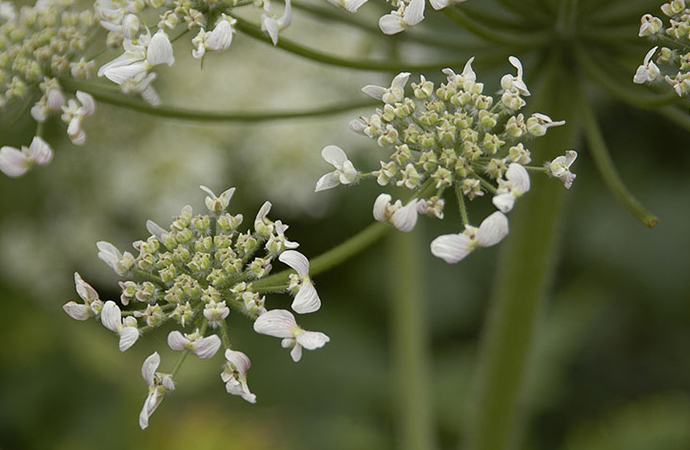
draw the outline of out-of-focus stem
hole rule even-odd
[[[390,259],[390,330],[392,345],[392,354],[395,383],[395,397],[397,401],[396,448],[403,450],[431,450],[435,448],[429,376],[428,336],[423,281],[424,276],[418,230],[409,233],[395,232],[388,241]]]
[[[605,142],[594,112],[583,92],[579,97],[579,110],[585,133],[588,146],[597,168],[603,180],[615,198],[620,203],[639,220],[645,225],[649,227],[655,227],[658,223],[658,219],[641,205],[633,196],[629,191],[620,177],[615,167]]]
[[[473,34],[489,42],[516,47],[527,47],[544,45],[550,37],[549,33],[543,32],[534,32],[512,33],[498,30],[494,28],[486,28],[483,24],[476,22],[471,19],[462,11],[456,8],[448,7],[442,10],[450,19]]]
[[[525,421],[520,406],[523,383],[529,364],[536,326],[549,282],[555,268],[556,239],[561,217],[560,213],[565,191],[562,185],[542,175],[532,176],[532,187],[529,193],[519,200],[510,216],[510,233],[504,242],[490,308],[481,343],[479,361],[471,407],[472,422],[469,431],[469,449],[474,450],[504,450],[515,448],[519,442],[521,425]],[[567,74],[560,70],[561,64],[554,58],[545,75],[545,80],[534,98],[536,109],[567,120],[566,126],[551,131],[531,145],[532,153],[541,160],[548,160],[569,147],[574,138],[578,125],[570,106],[572,102],[570,89],[562,89],[569,82]]]

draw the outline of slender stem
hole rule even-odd
[[[457,200],[461,218],[463,225],[469,225],[469,222],[466,205],[464,200],[464,196],[459,182],[456,181],[454,184],[455,192]]]
[[[502,31],[486,27],[480,23],[476,22],[469,18],[465,12],[453,7],[449,7],[442,9],[446,16],[468,31],[485,40],[491,42],[498,44],[521,47],[540,46],[544,45],[548,40],[550,35],[547,32],[513,33]]]
[[[388,241],[391,273],[390,319],[392,346],[392,359],[396,391],[395,396],[398,402],[397,443],[396,448],[404,450],[433,450],[435,446],[433,434],[433,417],[430,402],[429,358],[428,351],[429,345],[423,282],[424,278],[420,245],[419,230],[415,229],[412,233],[394,233]]]
[[[336,56],[311,49],[288,39],[281,37],[275,46],[291,53],[316,61],[326,64],[358,70],[364,70],[390,72],[399,72],[403,71],[416,72],[422,72],[428,70],[433,70],[464,65],[466,61],[462,59],[457,60],[423,64],[411,64],[403,62],[393,61],[379,61],[363,59],[350,59]],[[237,21],[236,25],[236,29],[248,36],[249,36],[268,44],[273,45],[271,39],[266,37],[259,27],[241,18],[234,16]]]
[[[161,278],[157,276],[144,271],[138,268],[135,267],[132,269],[135,274],[160,286],[164,288],[165,287],[165,283]]]
[[[629,191],[620,177],[615,167],[605,142],[594,112],[585,95],[579,95],[579,108],[581,119],[583,123],[588,146],[596,166],[605,183],[615,198],[620,203],[639,220],[645,225],[649,227],[655,227],[658,223],[658,219],[641,205],[633,196]]]
[[[621,83],[613,78],[601,68],[583,48],[579,45],[574,47],[574,53],[579,64],[584,68],[587,75],[600,84],[605,90],[621,100],[627,103],[640,108],[649,108],[661,106],[676,102],[681,99],[672,91],[666,94],[651,94],[647,93],[642,90],[638,91],[626,88],[626,84]],[[632,73],[629,79],[632,80]]]
[[[391,227],[385,224],[376,222],[361,231],[348,240],[330,250],[311,260],[310,265],[310,275],[313,276],[326,271],[342,263],[362,251],[366,249],[384,235]],[[263,286],[272,286],[287,283],[289,279],[289,274],[294,272],[291,268],[254,282],[252,287],[260,289]]]
[[[184,349],[178,358],[171,372],[171,376],[175,376],[180,369],[184,361],[189,353],[189,350]]]
[[[229,336],[227,328],[226,320],[222,320],[220,325],[221,331],[221,340],[225,349],[229,349],[230,347],[230,343]]]
[[[493,294],[480,348],[478,370],[475,376],[476,389],[472,401],[472,415],[468,448],[472,450],[503,450],[519,447],[519,435],[525,411],[519,408],[526,371],[528,370],[536,326],[549,282],[555,268],[556,239],[561,219],[560,211],[566,189],[556,189],[546,177],[534,177],[529,194],[520,199],[510,218],[510,233],[503,245]],[[577,118],[569,106],[573,102],[570,89],[562,89],[563,83],[570,81],[558,58],[554,57],[546,70],[546,79],[535,95],[534,105],[537,110],[545,110],[567,120],[568,126],[552,130],[531,146],[533,153],[549,159],[574,142],[577,129]]]
[[[104,92],[98,88],[94,88],[87,82],[72,80],[61,81],[75,90],[80,90],[90,93],[96,100],[116,106],[159,117],[191,121],[200,121],[206,124],[212,123],[239,122],[256,122],[314,117],[320,117],[337,114],[356,109],[376,106],[381,102],[374,102],[369,99],[360,100],[352,102],[340,102],[336,105],[306,110],[280,111],[266,111],[262,112],[248,111],[210,111],[168,106],[153,106],[143,101],[120,94],[112,94]]]
[[[687,110],[683,111],[676,107],[672,106],[669,106],[656,110],[656,112],[685,130],[690,132],[690,115]]]

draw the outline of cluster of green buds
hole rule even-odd
[[[293,249],[299,245],[284,236],[288,225],[267,218],[272,204],[265,202],[254,220],[254,230],[239,231],[244,217],[226,212],[234,187],[217,196],[207,188],[202,187],[208,194],[205,200],[209,213],[194,215],[191,206],[185,206],[167,230],[150,221],[146,224],[151,236],[133,244],[139,256],[120,251],[108,242],[98,242],[99,257],[124,279],[119,284],[121,291],[119,302],[99,299],[98,292],[75,273],[76,291],[83,301],[64,304],[65,313],[77,320],[99,319],[105,327],[119,335],[119,349],[124,351],[131,347],[141,335],[159,330],[163,324],[175,326],[176,330],[169,332],[167,340],[171,349],[183,352],[180,361],[190,352],[203,359],[212,358],[222,345],[225,349],[226,362],[221,376],[228,393],[240,396],[251,403],[257,401],[245,382],[250,360],[244,353],[231,349],[227,326],[232,310],[253,321],[253,328],[258,333],[281,338],[283,347],[290,348],[293,361],[300,361],[303,348],[313,350],[322,347],[330,340],[325,334],[301,329],[290,311],[282,309],[266,310],[265,293],[287,293],[293,296],[292,309],[301,314],[314,312],[320,308],[321,302],[309,276],[309,262],[305,256]],[[150,389],[140,417],[141,428],[148,426],[148,419],[168,391],[174,389],[173,378],[181,363],[169,374],[161,374],[155,371],[161,360],[157,351],[145,361],[142,373]],[[296,271],[288,276],[275,278],[268,277],[276,259]]]
[[[640,29],[638,35],[642,37],[646,37],[661,44],[654,47],[648,52],[644,59],[643,64],[639,66],[633,78],[634,82],[638,84],[651,84],[662,78],[662,72],[659,66],[663,67],[667,73],[663,78],[673,89],[678,96],[683,96],[690,93],[690,9],[686,8],[685,0],[673,0],[662,5],[661,10],[668,20],[669,24],[665,25],[662,19],[651,14],[642,15]]]
[[[503,75],[497,98],[484,94],[484,84],[478,82],[469,60],[460,74],[444,68],[447,81],[437,86],[422,75],[419,82],[411,84],[413,96],[406,96],[405,89],[410,73],[401,73],[395,77],[390,87],[366,86],[362,91],[385,104],[370,117],[361,117],[351,122],[351,129],[376,141],[386,155],[378,170],[366,173],[358,172],[340,148],[332,146],[325,147],[321,155],[337,169],[325,175],[316,183],[318,191],[368,178],[375,178],[380,186],[394,185],[411,190],[413,199],[405,207],[399,200],[392,204],[390,194],[381,194],[374,204],[374,216],[377,220],[389,222],[401,231],[409,231],[415,226],[418,213],[444,218],[444,192],[449,189],[456,194],[465,230],[477,230],[467,220],[466,203],[489,194],[499,213],[491,216],[501,228],[494,234],[501,239],[508,231],[504,214],[512,209],[516,199],[530,189],[528,170],[545,173],[560,178],[569,189],[575,176],[568,170],[577,153],[569,152],[567,157],[536,167],[528,166],[532,157],[525,142],[544,135],[549,128],[565,124],[540,113],[525,116],[520,111],[526,104],[524,98],[531,94],[522,78],[522,63],[514,56],[508,60],[517,70],[517,75]],[[487,246],[496,243],[494,239],[472,245]],[[463,258],[443,258],[451,263]],[[441,257],[432,244],[432,252]],[[475,231],[468,233],[475,240]]]
[[[92,9],[80,10],[75,0],[61,0],[41,3],[33,7],[25,6],[17,11],[13,3],[0,1],[0,108],[11,102],[30,101],[39,95],[50,110],[60,110],[65,100],[59,98],[60,88],[55,79],[64,76],[85,79],[91,75],[94,67],[94,62],[84,57],[90,38],[96,29],[97,21]]]

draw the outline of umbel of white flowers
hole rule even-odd
[[[75,286],[81,302],[71,301],[62,307],[70,317],[82,321],[94,318],[119,337],[119,351],[126,351],[138,341],[141,335],[153,332],[164,324],[175,324],[178,329],[168,332],[167,343],[172,350],[196,355],[199,359],[211,359],[221,347],[225,348],[225,361],[221,377],[228,393],[239,396],[251,403],[256,403],[256,396],[249,390],[246,373],[252,364],[248,356],[231,348],[226,322],[234,317],[242,316],[254,321],[253,329],[258,333],[280,338],[283,347],[291,349],[290,355],[295,362],[300,360],[303,349],[314,350],[324,346],[330,339],[324,333],[303,330],[289,311],[282,309],[266,310],[264,293],[284,293],[294,297],[291,306],[296,313],[305,314],[320,310],[321,301],[309,275],[309,260],[295,249],[300,245],[286,238],[287,226],[279,220],[273,221],[267,218],[272,205],[266,201],[255,218],[253,230],[240,231],[243,220],[242,214],[232,215],[227,210],[234,192],[233,187],[216,196],[209,188],[201,186],[207,194],[205,201],[207,213],[194,215],[191,206],[185,206],[167,230],[149,220],[146,227],[151,235],[146,240],[133,242],[137,257],[129,252],[121,252],[112,244],[102,241],[97,243],[99,257],[125,280],[119,282],[121,293],[119,300],[101,300],[96,290],[75,273]],[[176,387],[173,381],[180,364],[170,373],[159,373],[160,357],[157,352],[148,357],[142,366],[142,375],[150,390],[138,419],[142,429],[147,427],[150,417],[167,393]],[[261,282],[271,271],[276,259],[295,271],[282,287],[271,283],[262,287]]]
[[[687,51],[690,44],[690,37],[688,33],[690,26],[690,16],[684,0],[672,0],[660,6],[661,11],[668,19],[668,26],[664,25],[662,19],[651,14],[642,15],[638,36],[646,37],[653,41],[667,44],[668,46],[656,46],[649,50],[644,59],[643,64],[639,66],[633,77],[633,82],[637,84],[654,84],[663,78],[673,89],[678,96],[684,96],[690,93],[690,57]],[[666,74],[662,75],[662,67]],[[656,55],[656,61],[652,58]]]
[[[576,176],[569,170],[578,153],[571,151],[541,166],[529,166],[532,158],[526,142],[545,135],[550,128],[563,125],[565,121],[555,121],[545,114],[534,113],[526,117],[520,111],[525,105],[530,92],[523,78],[523,66],[518,58],[511,56],[508,61],[515,69],[515,74],[506,74],[501,79],[499,89],[495,96],[484,94],[484,84],[477,81],[477,76],[472,67],[473,58],[469,59],[460,75],[449,68],[443,70],[447,80],[438,86],[421,75],[418,83],[411,83],[411,96],[406,92],[410,73],[404,72],[397,75],[388,87],[369,85],[361,89],[365,94],[381,101],[382,105],[370,117],[362,116],[349,124],[353,131],[375,141],[387,153],[387,158],[380,161],[380,167],[372,171],[359,171],[340,147],[331,144],[323,149],[322,156],[335,170],[324,175],[317,182],[315,191],[321,191],[341,185],[352,185],[363,179],[375,179],[382,188],[392,184],[410,190],[411,199],[406,202],[396,200],[388,193],[381,193],[374,202],[373,215],[377,221],[389,223],[400,231],[409,232],[415,227],[419,214],[444,219],[445,192],[453,192],[460,207],[464,230],[460,234],[439,236],[431,245],[431,253],[450,263],[458,262],[476,248],[496,245],[508,232],[508,221],[505,215],[513,209],[518,199],[529,191],[531,185],[529,171],[545,173],[561,180],[566,188],[570,188]],[[491,214],[476,228],[469,221],[468,203],[488,195],[499,212]]]

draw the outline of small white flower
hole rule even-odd
[[[126,94],[140,94],[146,102],[153,106],[158,106],[161,102],[160,98],[152,85],[153,81],[158,77],[155,73],[150,73],[142,72],[131,78],[125,79],[120,86],[122,92]]]
[[[112,268],[118,275],[123,276],[130,270],[134,263],[134,258],[132,254],[128,252],[121,253],[115,246],[108,242],[104,241],[100,241],[96,244],[99,251],[98,257]]]
[[[656,80],[660,75],[660,71],[658,67],[652,59],[653,55],[658,48],[658,46],[654,46],[646,55],[644,59],[643,65],[639,66],[633,78],[633,82],[637,84],[643,84],[647,82],[652,82]]]
[[[271,234],[265,246],[265,247],[269,254],[274,256],[280,254],[287,249],[293,249],[299,247],[299,243],[291,241],[289,241],[285,235],[285,231],[290,227],[288,225],[284,224],[278,219],[274,224],[274,233]]]
[[[93,98],[90,94],[81,91],[77,91],[76,96],[79,101],[79,103],[73,99],[69,100],[68,104],[62,107],[63,112],[62,117],[63,121],[68,124],[67,133],[73,144],[78,145],[82,145],[86,139],[86,134],[82,127],[82,123],[83,119],[93,114],[95,110],[95,102]]]
[[[670,17],[672,17],[677,14],[681,13],[685,8],[685,4],[684,0],[672,0],[667,3],[661,6],[661,9],[664,14]]]
[[[568,190],[571,186],[577,175],[570,172],[570,167],[576,159],[578,155],[574,150],[567,150],[564,156],[560,156],[556,158],[551,162],[546,164],[549,171],[550,175],[560,179]]]
[[[170,67],[174,62],[173,49],[170,41],[165,31],[159,30],[152,38],[147,30],[146,34],[140,35],[138,41],[135,41],[126,39],[123,44],[125,49],[125,53],[119,57],[101,67],[98,72],[98,76],[105,76],[110,80],[118,84],[122,84],[127,80],[147,73],[150,69],[156,65],[165,63]]]
[[[477,77],[472,67],[472,64],[475,58],[474,56],[467,61],[461,74],[455,74],[451,68],[446,68],[441,71],[447,75],[448,83],[456,84],[454,85],[461,87],[467,82],[475,82]]]
[[[85,302],[81,304],[71,301],[63,305],[63,309],[71,318],[82,321],[100,314],[103,304],[94,288],[83,280],[79,274],[80,273],[75,272],[74,277],[76,290],[79,296]]]
[[[285,0],[285,9],[282,16],[277,19],[271,16],[264,14],[261,15],[261,28],[263,32],[269,35],[274,45],[278,43],[279,32],[289,26],[291,21],[291,0]]]
[[[254,323],[254,331],[258,333],[280,338],[282,338],[281,345],[284,348],[292,348],[290,353],[293,361],[298,362],[301,358],[303,347],[309,350],[314,350],[322,347],[331,340],[328,336],[320,332],[306,331],[298,326],[293,315],[289,311],[277,309],[269,311],[261,315]]]
[[[120,337],[119,346],[119,350],[123,352],[132,346],[137,340],[139,336],[139,331],[137,327],[137,322],[135,318],[130,316],[122,320],[120,308],[112,301],[108,299],[103,306],[101,313],[101,320],[103,325],[110,330],[117,333]]]
[[[327,0],[332,4],[341,7],[349,12],[354,13],[368,0]]]
[[[548,128],[565,125],[566,121],[553,121],[549,116],[539,113],[534,113],[526,122],[526,126],[529,134],[539,137],[545,135]]]
[[[244,353],[227,349],[225,352],[225,357],[227,361],[221,374],[221,379],[226,385],[226,389],[229,394],[238,395],[248,402],[253,404],[256,403],[256,395],[249,390],[246,377],[246,373],[251,366],[251,361]]]
[[[34,164],[45,165],[51,161],[53,156],[53,152],[50,146],[41,138],[36,135],[28,148],[23,146],[21,150],[8,146],[3,146],[0,150],[0,171],[11,177],[18,177],[24,175]]]
[[[652,36],[660,32],[663,27],[663,22],[658,18],[650,14],[644,14],[641,19],[641,24],[638,35],[639,37]]]
[[[390,35],[399,33],[410,27],[419,24],[424,18],[425,0],[412,0],[407,5],[401,1],[399,9],[381,17],[379,21],[379,27],[384,34]]]
[[[205,204],[209,211],[216,214],[220,214],[222,212],[227,208],[232,197],[235,191],[234,187],[226,190],[218,197],[207,187],[203,185],[199,187],[204,191],[209,194],[205,199]]]
[[[142,376],[149,387],[149,393],[145,401],[139,417],[139,424],[142,430],[148,427],[148,422],[150,417],[160,404],[167,391],[176,389],[171,374],[163,374],[155,371],[160,364],[160,357],[156,351],[144,361],[142,368]]]
[[[394,78],[389,88],[373,85],[368,85],[362,88],[362,91],[366,94],[376,99],[381,100],[385,103],[390,104],[401,102],[405,96],[404,90],[410,76],[410,72],[401,72]]]
[[[530,190],[530,179],[527,171],[522,165],[515,163],[511,163],[506,173],[506,180],[501,179],[498,181],[499,187],[496,194],[491,201],[501,212],[506,213],[512,210],[516,199]]]
[[[514,66],[517,70],[517,76],[512,76],[508,74],[504,75],[501,80],[501,87],[506,91],[517,91],[520,95],[527,96],[531,95],[527,87],[522,78],[523,74],[523,69],[521,61],[516,56],[510,56],[509,59],[510,64]]]
[[[389,222],[397,229],[404,232],[408,232],[412,230],[416,224],[418,215],[419,201],[416,199],[411,200],[408,204],[403,207],[402,203],[399,199],[393,204],[391,204],[392,197],[387,194],[380,194],[377,198],[374,205],[373,212],[375,220],[382,222]]]
[[[208,359],[214,356],[221,344],[220,338],[214,334],[206,337],[202,337],[198,329],[193,333],[184,335],[178,331],[173,331],[168,334],[168,344],[172,350],[189,350],[201,359]]]
[[[274,223],[267,218],[268,213],[269,213],[272,206],[270,202],[266,201],[262,206],[256,216],[254,223],[254,229],[259,236],[269,237],[274,231]]]
[[[220,302],[210,301],[205,306],[203,313],[209,324],[214,328],[220,325],[223,320],[229,315],[230,310],[226,305],[225,301]]]
[[[309,261],[304,255],[297,251],[293,250],[287,250],[279,255],[279,260],[293,269],[298,273],[290,275],[290,283],[288,290],[295,295],[291,308],[296,312],[301,314],[310,313],[318,310],[321,305],[321,301],[316,290],[313,285],[309,276]]]
[[[339,147],[334,145],[330,145],[322,148],[322,156],[324,160],[334,166],[336,170],[324,175],[317,181],[315,191],[317,192],[333,188],[341,184],[350,184],[355,182],[358,177],[358,173],[344,151]]]
[[[217,51],[222,51],[227,49],[231,44],[233,36],[235,32],[234,26],[237,20],[225,14],[222,14],[220,19],[213,30],[207,34],[206,41],[206,46],[208,50]]]
[[[478,247],[489,247],[498,243],[507,235],[509,230],[507,217],[502,213],[497,211],[492,214],[483,220],[478,228],[467,225],[464,232],[456,234],[442,235],[433,240],[431,244],[431,251],[433,255],[444,260],[448,263],[456,263],[464,258],[471,252]]]

